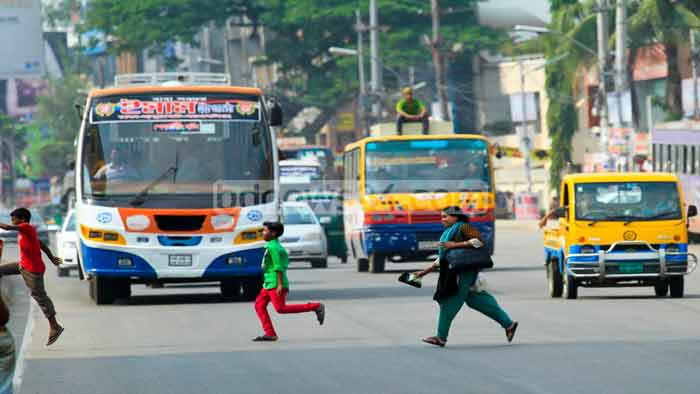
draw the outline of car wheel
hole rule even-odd
[[[385,271],[385,266],[386,256],[378,253],[374,253],[369,256],[369,272],[374,273],[381,273]]]
[[[357,261],[357,271],[360,272],[367,272],[369,267],[369,260],[364,258],[358,258]]]
[[[654,287],[655,295],[658,297],[664,297],[668,295],[669,289],[669,282],[665,280],[659,280],[659,281],[655,283]]]
[[[322,258],[318,259],[312,259],[311,262],[311,267],[314,268],[327,268],[328,265],[327,258]]]
[[[551,259],[547,265],[547,273],[549,296],[552,298],[558,298],[562,296],[563,292],[563,282],[561,273],[559,271],[559,265],[557,259]]]
[[[672,298],[682,298],[684,295],[684,276],[674,276],[669,279],[670,294]]]
[[[564,281],[564,294],[567,299],[576,299],[578,295],[578,284],[575,278],[571,275],[566,274]]]

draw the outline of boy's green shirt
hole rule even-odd
[[[288,254],[285,248],[279,243],[278,239],[273,239],[275,240],[268,241],[265,247],[265,252],[262,266],[264,274],[264,278],[263,287],[266,289],[273,289],[277,288],[277,272],[281,272],[282,278],[282,284],[285,289],[289,289],[289,283],[286,273],[289,263]]]

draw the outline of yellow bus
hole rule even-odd
[[[495,195],[489,142],[483,136],[463,134],[424,135],[369,137],[347,146],[344,151],[345,185],[344,219],[346,241],[349,255],[356,261],[358,271],[383,272],[387,259],[393,262],[423,260],[437,253],[438,240],[443,230],[440,221],[440,211],[447,206],[458,205],[470,216],[470,221],[482,232],[492,253],[494,245],[494,219]]]

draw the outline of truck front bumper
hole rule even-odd
[[[601,250],[595,253],[583,253],[569,254],[565,260],[565,268],[567,273],[576,279],[621,280],[630,279],[659,278],[686,275],[692,273],[698,265],[698,258],[693,253],[683,252],[668,252],[664,249],[657,249],[647,242],[639,241],[626,241],[613,244],[606,250]],[[635,247],[635,252],[619,252],[626,247]]]

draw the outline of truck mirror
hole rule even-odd
[[[566,211],[567,211],[566,207],[559,207],[555,210],[555,214],[556,218],[564,218],[566,215]]]
[[[698,214],[698,210],[696,206],[694,205],[689,205],[688,208],[687,216],[688,218],[697,216]]]
[[[270,126],[276,127],[277,126],[281,126],[283,121],[283,113],[281,108],[279,104],[275,102],[270,109]]]

